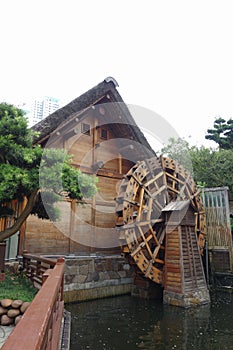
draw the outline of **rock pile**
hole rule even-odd
[[[19,322],[27,308],[29,307],[30,303],[31,302],[24,302],[21,300],[2,299],[1,301],[0,299],[0,325],[4,326],[11,325],[15,325]]]

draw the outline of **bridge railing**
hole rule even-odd
[[[23,266],[23,270],[28,278],[37,286],[39,287],[42,285],[43,281],[43,274],[49,269],[55,268],[54,267],[56,263],[56,259],[49,259],[39,255],[35,255],[29,254],[25,250],[23,253],[23,262],[22,260]]]
[[[44,272],[42,280],[42,286],[38,292],[27,310],[2,347],[1,350],[23,350],[27,349],[34,350],[58,350],[59,345],[62,321],[64,309],[64,301],[63,297],[64,289],[64,270],[65,260],[62,258],[58,258],[52,269],[48,269]]]

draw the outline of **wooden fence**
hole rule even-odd
[[[228,187],[221,187],[219,188],[207,188],[203,190],[203,199],[205,210],[206,216],[207,238],[208,248],[211,262],[211,266],[212,270],[218,272],[222,272],[233,271],[233,266],[232,239],[230,223],[230,215],[228,193]]]
[[[62,321],[64,309],[64,302],[63,298],[64,290],[64,268],[65,262],[63,258],[59,258],[52,269],[48,269],[43,273],[42,282],[42,286],[33,300],[31,304],[3,346],[1,350],[23,350],[27,349],[34,350],[58,350],[59,345]],[[37,282],[40,281],[40,277],[43,270],[41,266],[44,259],[38,256],[38,265],[35,266],[33,262],[37,257],[26,254],[25,258],[27,261],[28,271],[31,275],[31,277],[34,281],[35,275],[34,265],[38,272],[38,277]],[[51,261],[51,266],[53,266],[53,261]]]

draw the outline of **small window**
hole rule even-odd
[[[107,129],[101,129],[101,137],[102,139],[107,140],[108,136],[108,134]]]
[[[84,123],[82,123],[82,125],[81,132],[86,135],[90,136],[90,124]]]

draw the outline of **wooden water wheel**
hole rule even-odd
[[[164,216],[162,210],[169,202],[180,200],[190,200],[190,205],[194,208],[195,216],[195,228],[197,235],[201,254],[203,250],[205,230],[203,207],[200,194],[194,181],[187,171],[173,159],[167,158],[159,158],[155,157],[150,159],[142,161],[134,165],[126,175],[122,181],[116,203],[116,225],[120,232],[120,239],[123,253],[137,266],[137,271],[141,273],[144,277],[148,278],[157,283],[163,285],[163,279],[165,260],[165,239],[166,225]]]

